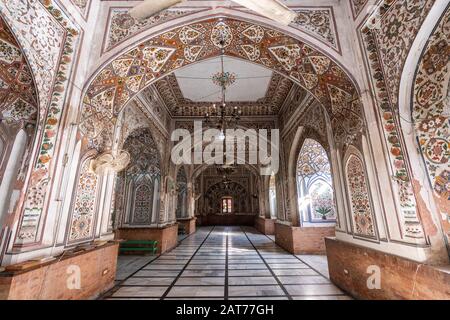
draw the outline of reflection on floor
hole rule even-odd
[[[209,227],[199,229],[196,233],[188,237],[174,250],[155,259],[151,257],[131,258],[120,257],[117,286],[107,294],[106,299],[161,299],[190,300],[199,299],[236,300],[243,299],[247,300],[268,299],[280,300],[303,299],[350,299],[323,275],[326,264],[322,257],[304,256],[293,256],[279,247],[269,238],[248,227]]]

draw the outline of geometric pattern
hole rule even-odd
[[[423,229],[419,219],[407,161],[405,161],[405,148],[402,144],[401,130],[397,116],[400,80],[404,65],[413,42],[421,26],[433,4],[435,0],[426,0],[413,2],[399,0],[395,1],[385,1],[380,8],[379,28],[373,28],[363,27],[361,34],[369,64],[369,69],[372,79],[372,84],[379,110],[379,118],[383,125],[385,142],[389,151],[389,157],[395,183],[394,187],[398,195],[402,214],[401,218],[404,232],[406,237],[415,239],[424,238]]]
[[[211,103],[195,102],[185,98],[180,88],[175,74],[171,74],[156,82],[154,86],[162,98],[172,117],[181,116],[204,116],[207,112],[211,113]],[[270,81],[265,97],[255,102],[230,102],[234,106],[238,106],[242,112],[242,116],[261,115],[277,115],[282,105],[289,93],[293,85],[292,81],[277,73],[274,73]],[[233,110],[227,109],[228,114]],[[145,88],[144,92],[149,90]]]
[[[76,186],[75,197],[73,208],[72,220],[70,225],[69,242],[72,242],[90,239],[92,236],[94,222],[96,211],[96,200],[98,185],[98,175],[90,171],[90,163],[91,159],[87,159],[82,163],[81,168]]]
[[[126,7],[121,7],[119,8],[110,8],[110,10],[107,25],[107,31],[105,37],[104,36],[103,52],[109,51],[116,46],[140,32],[149,29],[165,22],[197,12],[199,10],[173,10],[175,9],[164,10],[157,14],[143,20],[139,21],[133,18],[129,13],[130,8]]]
[[[154,187],[148,179],[144,178],[137,182],[139,183],[134,187],[133,212],[132,216],[133,220],[133,224],[147,224],[151,223],[152,216],[153,202]]]
[[[22,120],[31,121],[35,121],[37,117],[37,95],[30,69],[24,56],[21,51],[20,46],[15,39],[2,17],[0,15],[0,118],[4,119],[8,122],[17,122]]]
[[[368,237],[376,237],[375,231],[373,214],[369,197],[369,192],[366,177],[365,169],[363,163],[359,157],[353,154],[352,153],[347,162],[346,169],[347,185],[351,204],[353,223],[353,231],[356,235]]]
[[[131,162],[125,171],[119,174],[116,180],[121,187],[116,194],[116,201],[119,205],[116,210],[116,214],[120,218],[125,208],[131,209],[129,225],[150,225],[155,217],[157,211],[153,213],[155,191],[159,193],[159,190],[155,190],[155,186],[156,180],[160,181],[161,171],[159,151],[158,150],[149,128],[144,128],[140,128],[132,132],[127,138],[123,148],[131,155]]]
[[[212,19],[177,28],[145,41],[117,57],[103,68],[91,82],[83,99],[82,114],[80,126],[81,132],[97,146],[109,147],[116,116],[131,98],[157,80],[181,67],[213,57],[218,56],[224,51],[225,55],[243,59],[259,64],[285,75],[309,91],[326,107],[331,119],[332,126],[337,137],[345,137],[351,134],[356,134],[363,125],[361,118],[361,103],[356,89],[352,81],[343,70],[325,55],[306,44],[272,29],[243,21],[223,18],[224,19]]]

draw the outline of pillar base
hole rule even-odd
[[[134,240],[153,240],[158,242],[158,254],[162,254],[172,249],[177,246],[178,242],[178,224],[171,225],[158,228],[122,228],[117,230],[115,238],[117,239]]]
[[[0,273],[0,300],[75,300],[94,299],[109,290],[113,287],[116,274],[118,249],[119,245],[114,242],[90,250],[63,256],[52,261],[32,266],[24,270],[7,272],[7,271]],[[79,283],[79,289],[76,287]],[[72,289],[69,285],[73,285]]]
[[[360,299],[389,300],[419,299],[424,300],[450,300],[450,267],[448,266],[442,268],[426,265],[396,256],[331,238],[326,238],[326,246],[330,278],[333,283],[356,298]],[[380,289],[368,289],[368,283],[369,278],[374,275],[373,266],[380,268],[381,284]]]
[[[270,219],[259,217],[258,216],[255,220],[255,228],[260,232],[266,235],[275,235],[275,226],[276,220],[274,219]]]
[[[281,247],[293,254],[304,254],[323,255],[326,253],[324,237],[331,237],[335,235],[335,227],[294,227],[278,223],[275,223],[275,235],[276,243]]]
[[[180,229],[182,227],[186,235],[191,235],[189,234],[195,233],[196,229],[196,222],[197,218],[193,217],[195,218],[178,219],[177,221]]]

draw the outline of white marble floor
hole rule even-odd
[[[341,300],[350,298],[327,279],[326,261],[325,257],[303,256],[295,256],[288,253],[274,243],[272,239],[249,227],[205,227],[199,229],[196,233],[184,239],[179,246],[170,252],[157,258],[152,257],[128,258],[120,257],[116,287],[106,295],[104,299],[141,299],[164,300],[194,300],[198,299],[227,300],[247,300],[270,299],[279,300],[332,299]]]

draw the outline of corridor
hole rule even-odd
[[[159,257],[144,257],[137,259],[142,263],[143,259],[147,259],[145,265],[117,281],[115,287],[103,297],[109,299],[191,300],[200,299],[231,300],[247,300],[270,299],[275,300],[334,299],[351,299],[335,286],[323,275],[303,259],[288,253],[274,243],[272,239],[249,227],[202,227],[194,234],[182,240],[179,246],[170,252]],[[119,275],[122,261],[133,258],[119,256]]]

